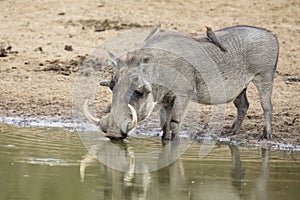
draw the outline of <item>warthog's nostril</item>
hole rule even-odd
[[[134,76],[133,79],[133,81],[137,82],[138,80],[139,82],[139,77],[138,76]]]

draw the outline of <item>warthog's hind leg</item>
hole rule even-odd
[[[261,137],[261,139],[265,138],[266,139],[272,139],[272,132],[271,128],[272,118],[272,111],[273,111],[271,99],[272,92],[273,78],[273,77],[267,75],[265,76],[261,76],[255,77],[253,81],[258,91],[264,115],[264,126],[263,133]]]
[[[246,94],[246,89],[248,88],[245,88],[238,96],[234,101],[234,104],[237,109],[237,115],[235,120],[230,131],[232,133],[235,135],[239,130],[242,123],[246,115],[247,111],[249,107],[249,103]]]

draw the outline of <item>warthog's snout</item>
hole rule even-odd
[[[127,124],[127,128],[126,132],[121,131],[120,129],[115,122],[114,118],[110,112],[107,116],[102,117],[101,119],[94,116],[89,112],[88,105],[89,101],[87,100],[86,100],[83,107],[84,113],[88,120],[95,124],[99,125],[105,136],[113,140],[118,140],[126,138],[128,133],[134,129],[137,125],[137,113],[135,109],[132,105],[128,104],[129,109],[131,113],[132,121]]]

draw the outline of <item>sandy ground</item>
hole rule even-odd
[[[173,29],[189,34],[204,33],[203,25],[207,25],[217,29],[239,24],[243,24],[263,27],[270,30],[277,35],[280,45],[280,54],[274,86],[273,98],[274,114],[273,121],[274,141],[292,144],[300,144],[300,102],[299,98],[300,90],[300,82],[289,81],[290,78],[300,78],[300,0],[261,0],[253,1],[245,0],[233,1],[195,1],[167,0],[163,1],[151,0],[136,1],[106,0],[99,1],[95,0],[88,1],[72,0],[38,0],[32,1],[0,0],[0,116],[20,116],[24,117],[33,116],[49,116],[61,119],[71,118],[73,85],[82,60],[105,40],[126,29],[153,26],[160,24],[162,28]],[[240,133],[241,137],[255,137],[261,134],[263,126],[262,117],[262,112],[256,91],[253,85],[250,85],[248,94],[250,105],[248,116],[244,122]],[[98,104],[103,105],[97,114],[101,116],[110,99],[110,91],[99,86],[101,95]],[[228,104],[228,112],[226,120],[229,126],[234,118],[236,110],[232,104]],[[205,115],[202,120],[205,126]]]

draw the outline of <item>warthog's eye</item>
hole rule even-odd
[[[137,82],[139,81],[139,77],[135,75],[134,77],[133,75],[132,81]]]
[[[143,65],[144,64],[148,64],[150,62],[151,58],[149,57],[144,57],[142,60]]]

